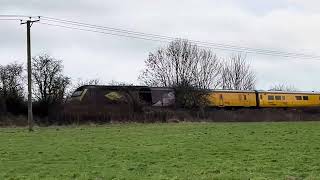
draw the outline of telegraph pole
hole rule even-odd
[[[21,24],[26,24],[27,26],[27,66],[28,90],[28,125],[29,131],[33,131],[33,124],[34,126],[32,107],[32,70],[31,65],[32,67],[31,60],[31,32],[30,34],[31,27],[34,22],[36,22],[40,21],[40,16],[38,20],[33,20],[31,19],[24,22],[21,22]]]

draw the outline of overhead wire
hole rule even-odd
[[[163,42],[167,43],[180,38],[156,34],[135,31],[117,28],[86,23],[82,22],[69,20],[50,17],[44,16],[38,16],[16,15],[0,15],[0,21],[1,20],[24,20],[22,19],[17,19],[18,17],[23,18],[41,18],[41,20],[46,22],[37,22],[39,23],[45,25],[76,30],[85,31],[103,34],[115,36],[119,36],[124,37],[152,41]],[[189,42],[197,44],[200,47],[241,53],[256,54],[271,56],[278,56],[288,58],[313,59],[320,60],[320,56],[316,55],[308,54],[293,52],[289,52],[274,50],[265,49],[257,48],[252,48],[243,46],[239,46],[231,44],[227,44],[208,42],[204,41],[192,40],[188,39]],[[1,18],[2,17],[8,17],[6,18]]]
[[[169,42],[176,39],[180,39],[178,38],[177,38],[166,36],[145,33],[132,31],[113,28],[102,26],[94,25],[83,23],[79,23],[72,21],[60,21],[56,19],[54,20],[49,20],[49,22],[54,22],[61,23],[65,24],[78,26],[83,27],[96,29],[110,31],[120,33],[119,35],[121,35],[121,33],[133,35],[134,36],[145,37],[153,38],[154,40],[158,41],[158,39],[162,41],[164,40],[165,42],[169,41]],[[201,41],[196,41],[188,40],[191,42],[199,42]],[[46,21],[46,17],[45,19],[41,19]],[[64,23],[64,22],[68,22],[69,23]],[[204,44],[203,41],[202,44]],[[51,25],[53,25],[52,23]],[[139,37],[135,37],[137,38]]]
[[[50,26],[52,26],[64,28],[76,30],[92,32],[104,34],[116,36],[128,37],[129,38],[139,39],[151,41],[163,42],[167,43],[172,41],[169,40],[164,40],[149,38],[142,37],[129,35],[126,35],[114,33],[102,31],[80,28],[69,26],[54,24],[39,22],[37,23]],[[219,47],[215,47],[213,48],[212,46],[198,45],[200,47],[214,49],[226,51],[230,51],[234,52],[243,53],[243,51],[239,50],[232,50],[225,48]],[[294,56],[282,55],[282,57],[293,58],[297,58]],[[261,54],[271,56],[278,56],[278,55],[263,53],[259,53]],[[251,52],[247,51],[246,53],[250,54],[256,52]],[[315,59],[314,57],[313,59]]]
[[[102,31],[94,30],[87,29],[74,27],[70,26],[61,25],[48,23],[38,22],[38,24],[40,24],[59,27],[70,29],[84,31],[99,33],[104,34],[117,36],[121,36],[131,38],[147,40],[156,41],[160,41],[160,40],[153,39],[149,38],[139,37],[128,35],[119,34],[115,33]],[[171,42],[169,41],[161,41],[163,42]]]
[[[0,15],[0,17],[22,17],[26,18],[24,17],[33,18],[38,17],[40,16],[35,16],[21,15]]]
[[[10,21],[11,20],[17,21],[17,20],[21,21],[22,19],[13,18],[9,18],[5,19],[6,18],[0,18],[0,20]]]
[[[0,15],[0,20],[8,21],[12,20],[15,21],[19,20],[17,21],[27,21],[28,19],[39,18],[39,16],[35,16],[21,15],[2,15],[4,14]]]
[[[168,39],[172,39],[172,37],[160,35],[153,34],[140,32],[127,30],[116,28],[105,26],[96,25],[85,23],[77,22],[75,21],[65,20],[54,18],[50,18],[45,16],[41,16],[42,20],[53,21],[53,22],[62,23],[70,24],[78,26],[82,26],[92,28],[94,28],[106,30],[119,32],[124,33],[132,34],[137,35],[150,36],[155,37]]]
[[[51,26],[59,27],[64,28],[76,30],[92,32],[104,34],[116,36],[128,37],[129,38],[139,39],[151,41],[162,42],[168,43],[172,41],[168,40],[164,40],[148,38],[135,36],[119,34],[107,32],[102,31],[92,30],[80,28],[68,26],[62,25],[52,24],[48,23],[38,22],[40,24]],[[212,49],[213,48],[209,46],[199,45],[198,45],[199,47],[208,48]],[[221,48],[218,47],[214,49],[223,50],[227,50],[229,49]],[[231,50],[234,52],[244,53],[243,52],[243,51]]]
[[[214,47],[215,49],[219,48],[225,50],[246,52],[247,53],[253,53],[267,55],[279,56],[288,57],[293,57],[298,58],[300,57],[310,59],[320,59],[320,56],[298,53],[287,52],[274,50],[268,50],[264,49],[252,48],[240,46],[226,44],[222,44],[202,41],[190,40],[189,41],[191,42],[211,47]],[[62,19],[54,18],[43,16],[41,16],[41,19],[47,21],[51,22],[71,25],[89,28],[102,30],[115,32],[120,33],[146,37],[150,38],[154,38],[163,40],[169,40],[171,41],[178,38],[154,34],[139,32],[116,28],[91,24],[74,21]]]

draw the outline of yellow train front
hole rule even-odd
[[[250,107],[273,108],[291,108],[298,107],[320,107],[320,93],[312,92],[297,92],[275,91],[248,91],[226,90],[214,90],[209,93],[208,98],[209,103],[208,106],[213,107]]]

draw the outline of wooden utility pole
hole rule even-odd
[[[21,24],[26,24],[27,26],[27,66],[28,90],[28,125],[29,131],[33,131],[34,122],[33,120],[32,103],[32,70],[31,65],[32,67],[31,58],[31,32],[30,34],[31,27],[34,22],[38,22],[40,19],[36,20],[31,20],[31,17],[30,20],[25,21],[27,22],[21,22]]]

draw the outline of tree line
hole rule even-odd
[[[206,101],[205,97],[209,89],[251,90],[255,89],[256,79],[256,74],[247,60],[245,55],[241,54],[233,55],[225,59],[218,57],[212,50],[200,47],[187,40],[178,39],[165,46],[151,52],[145,62],[145,66],[142,72],[138,78],[142,84],[150,86],[171,87],[176,89],[176,97],[182,107],[200,107],[205,105]],[[77,83],[72,83],[71,78],[64,73],[62,61],[46,54],[43,54],[32,58],[32,79],[34,114],[37,116],[45,117],[58,106],[64,103],[67,97],[78,87],[84,85],[101,84],[101,81],[96,79],[83,81],[79,79]],[[4,114],[8,113],[15,114],[27,114],[26,95],[25,85],[26,87],[25,69],[24,65],[15,62],[5,65],[0,65],[0,114]],[[275,87],[278,90],[285,87],[280,85]]]
[[[32,58],[32,78],[33,100],[33,112],[36,116],[45,117],[57,107],[64,103],[67,98],[71,96],[72,92],[77,88],[83,85],[92,85],[100,83],[98,79],[85,80],[79,79],[74,83],[71,82],[71,78],[64,74],[62,60],[59,60],[47,54],[41,54],[43,55],[36,56]],[[27,106],[26,77],[26,69],[23,63],[14,62],[6,65],[0,65],[0,115],[10,114],[17,115],[25,115],[27,112]]]
[[[34,113],[39,116],[46,116],[50,108],[51,107],[62,103],[65,97],[67,91],[66,91],[71,82],[69,77],[68,77],[63,74],[63,68],[62,61],[54,58],[48,55],[44,54],[39,56],[33,57],[32,66],[32,76]],[[16,62],[5,65],[0,65],[0,98],[1,100],[0,105],[0,109],[4,114],[9,113],[16,115],[20,114],[24,114],[27,112],[26,97],[27,93],[25,89],[26,84],[25,69],[24,65]]]

